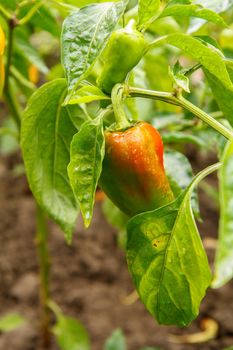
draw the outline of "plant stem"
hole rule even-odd
[[[40,284],[40,295],[41,317],[41,338],[43,349],[49,349],[51,341],[51,335],[50,331],[51,317],[50,311],[48,305],[50,297],[49,286],[50,259],[48,249],[48,230],[45,215],[42,209],[37,204],[37,230],[36,239],[37,253],[39,262]]]
[[[164,44],[166,44],[166,42],[168,35],[164,35],[166,36],[159,37],[157,38],[153,41],[148,44],[146,51],[150,51],[149,50],[154,48],[155,47],[160,46]]]
[[[59,318],[60,315],[62,315],[62,310],[60,308],[54,301],[50,300],[48,303],[48,307],[52,310],[56,317],[57,318]]]
[[[18,70],[13,66],[11,66],[10,72],[13,78],[14,77],[19,84],[28,89],[32,91],[32,92],[35,91],[36,87],[35,85],[24,77],[23,74],[21,74],[19,70]]]
[[[25,16],[18,21],[18,24],[21,25],[25,25],[35,14],[39,9],[41,7],[44,5],[44,1],[42,0],[43,1],[39,2],[32,7]]]
[[[179,104],[176,100],[175,96],[171,93],[169,92],[165,92],[159,91],[149,90],[138,88],[132,87],[128,87],[127,93],[132,97],[138,97],[154,99],[163,101],[164,102],[171,103],[169,104],[179,105]]]
[[[77,7],[76,7],[72,5],[61,2],[57,0],[49,0],[47,1],[53,4],[53,6],[61,7],[69,11],[73,11],[77,10]]]
[[[131,125],[126,116],[123,105],[124,87],[124,86],[120,84],[116,84],[112,90],[112,94],[111,94],[113,109],[116,121],[116,128],[120,130],[120,129],[124,129],[129,127]]]
[[[11,13],[9,12],[0,4],[0,12],[4,19],[6,20],[10,20],[12,17]]]
[[[5,92],[5,96],[8,107],[15,122],[17,127],[18,131],[20,131],[21,123],[20,112],[18,102],[14,99],[12,95],[9,86],[8,88]]]
[[[213,128],[220,133],[226,138],[232,141],[233,141],[233,132],[208,114],[196,106],[192,104],[192,103],[181,96],[178,98],[180,102],[180,106],[189,111],[208,124]]]
[[[14,29],[17,25],[17,19],[13,17],[14,18],[9,19],[8,24],[9,31],[8,42],[7,59],[5,75],[5,86],[4,88],[5,92],[8,90],[9,80],[12,57],[12,54],[14,33]]]
[[[233,132],[227,128],[208,114],[190,102],[180,95],[175,96],[175,95],[169,92],[165,92],[149,90],[141,89],[132,87],[128,87],[128,91],[127,92],[129,96],[134,97],[141,97],[155,99],[160,100],[164,102],[172,104],[177,105],[189,111],[200,119],[205,122],[213,128],[220,133],[226,138],[232,141],[233,139]]]
[[[23,7],[28,5],[29,4],[37,2],[37,0],[25,0],[21,1],[21,2],[17,4],[17,9],[19,9]]]
[[[198,63],[199,64],[197,64],[192,67],[188,69],[183,73],[187,76],[188,76],[192,75],[194,72],[202,67],[202,65]]]

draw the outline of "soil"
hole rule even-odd
[[[123,250],[117,245],[117,231],[107,223],[101,211],[101,203],[96,204],[94,217],[91,227],[87,230],[83,230],[82,219],[78,219],[73,245],[67,246],[62,233],[56,225],[50,222],[49,250],[51,255],[51,294],[53,299],[61,308],[65,314],[79,319],[88,329],[92,343],[91,350],[102,350],[105,339],[117,328],[121,328],[125,333],[127,340],[128,350],[138,350],[143,346],[153,346],[163,350],[221,350],[233,344],[233,283],[229,283],[225,286],[217,290],[209,290],[202,304],[199,317],[187,328],[182,329],[174,327],[158,326],[139,300],[131,305],[125,305],[124,298],[134,290],[128,271]],[[0,350],[40,350],[39,339],[39,297],[38,266],[35,247],[35,205],[24,175],[16,176],[14,172],[15,167],[20,161],[20,156],[0,158],[0,312],[1,316],[11,312],[19,312],[27,319],[27,323],[14,331],[0,334]],[[188,334],[200,331],[200,323],[206,316],[218,322],[219,328],[217,338],[206,343],[200,344],[178,344],[170,342],[170,334]],[[201,212],[204,223],[199,226],[204,239],[208,237],[214,238],[217,234],[218,217],[216,207],[213,201],[200,192],[201,204]],[[208,243],[207,251],[211,262],[214,255],[213,247]],[[51,350],[59,349],[54,340]],[[216,179],[213,175],[209,181],[216,184]]]

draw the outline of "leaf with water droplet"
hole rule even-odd
[[[79,203],[84,221],[85,227],[88,227],[92,218],[95,194],[96,189],[102,168],[102,160],[103,162],[105,148],[102,117],[99,116],[95,119],[86,121],[81,127],[79,132],[75,134],[71,143],[71,159],[68,168],[68,173],[73,190],[76,198]]]
[[[101,53],[110,35],[124,11],[128,1],[119,1],[117,2],[109,2],[93,4],[84,7],[77,11],[72,12],[64,21],[62,33],[62,61],[65,69],[68,85],[69,97],[65,100],[68,102],[78,83],[88,75],[94,63]]]

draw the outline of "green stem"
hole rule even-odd
[[[123,103],[124,90],[124,86],[120,84],[116,84],[112,90],[111,98],[112,100],[113,109],[116,121],[116,128],[120,130],[120,129],[124,129],[129,127],[131,125],[127,118],[127,117],[124,110]]]
[[[53,4],[53,6],[60,7],[61,7],[69,11],[73,11],[77,10],[77,7],[76,7],[72,5],[68,4],[55,0],[49,0],[47,1]]]
[[[112,105],[110,105],[105,108],[101,109],[98,116],[99,116],[99,117],[104,119],[105,118],[109,116],[107,115],[110,115],[113,111]]]
[[[25,6],[30,5],[28,4],[32,4],[38,1],[36,0],[25,0],[21,1],[21,2],[17,4],[17,10],[23,8]]]
[[[18,131],[20,131],[21,124],[20,109],[20,108],[16,99],[15,100],[11,92],[9,86],[8,88],[5,92],[5,97],[8,107],[15,122],[17,127]]]
[[[62,315],[62,310],[60,308],[54,301],[50,300],[48,303],[48,306],[55,315],[57,319],[58,317],[59,319],[60,315]]]
[[[39,8],[43,6],[44,5],[44,1],[42,1],[36,4],[35,5],[35,6],[31,8],[25,16],[18,21],[19,26],[20,25],[24,25],[35,15]]]
[[[49,282],[50,263],[50,259],[48,249],[48,230],[45,215],[42,209],[37,204],[37,228],[36,241],[37,253],[39,262],[40,284],[40,295],[41,317],[41,337],[42,345],[44,349],[48,349],[50,345],[51,341],[51,335],[50,331],[51,317],[50,311],[48,305],[50,299]]]
[[[192,75],[195,71],[202,67],[202,65],[198,63],[199,64],[197,64],[192,67],[188,69],[183,73],[187,76],[188,76]]]
[[[208,114],[184,98],[183,96],[179,95],[176,96],[169,92],[165,92],[149,90],[141,89],[132,87],[128,87],[128,95],[132,97],[141,97],[155,99],[163,101],[172,104],[177,105],[187,110],[209,125],[224,136],[226,138],[232,141],[233,139],[233,132],[220,123]]]
[[[223,135],[223,136],[231,141],[233,141],[233,132],[208,114],[196,106],[194,105],[189,101],[184,98],[185,97],[180,96],[179,98],[180,106],[189,111],[205,122],[217,131]]]
[[[159,37],[157,38],[153,41],[148,44],[146,51],[150,51],[149,50],[154,48],[155,47],[160,46],[166,44],[166,41],[168,36],[166,34],[165,36]]]
[[[128,87],[127,89],[127,93],[132,97],[137,97],[148,98],[152,99],[161,100],[161,101],[176,105],[180,105],[179,104],[176,100],[175,96],[171,93],[169,92],[165,92],[159,91],[149,90],[138,88],[132,87]]]
[[[16,80],[20,85],[32,91],[32,92],[35,91],[36,87],[33,83],[26,79],[14,66],[11,66],[10,71],[11,74]]]
[[[9,12],[0,4],[0,13],[3,17],[5,20],[10,20],[12,17],[11,13]]]

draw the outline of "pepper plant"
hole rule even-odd
[[[123,227],[127,227],[126,251],[128,267],[140,298],[147,309],[160,324],[186,326],[198,315],[201,301],[209,287],[217,288],[228,282],[233,277],[233,232],[232,228],[233,218],[232,202],[233,190],[233,82],[232,48],[224,35],[232,32],[227,26],[232,16],[232,1],[151,0],[104,2],[92,3],[88,1],[48,1],[52,9],[58,9],[64,18],[61,34],[61,61],[65,74],[61,70],[32,94],[22,115],[16,107],[13,84],[16,79],[21,87],[21,93],[28,97],[31,93],[27,75],[18,72],[17,51],[17,39],[21,45],[22,56],[22,34],[19,29],[29,24],[36,30],[38,23],[38,10],[44,11],[49,19],[53,14],[44,1],[17,1],[11,6],[0,0],[0,11],[3,19],[0,34],[0,69],[1,75],[0,90],[4,89],[3,99],[11,108],[12,114],[20,132],[20,141],[28,182],[38,206],[38,222],[41,246],[39,252],[42,263],[47,260],[45,213],[64,230],[66,241],[71,244],[77,217],[81,211],[85,227],[91,224],[96,190],[99,185],[109,198],[105,205],[105,211],[109,216],[113,211]],[[195,220],[200,218],[196,187],[207,175],[218,171],[220,212],[219,237],[214,269],[212,274]],[[176,146],[191,142],[197,147],[214,150],[219,159],[217,163],[210,165],[194,176],[189,162],[184,153],[178,151]],[[59,28],[46,21],[38,26],[59,37]],[[48,72],[41,59],[30,52],[37,66],[44,73]],[[43,295],[48,302],[47,287],[48,274],[45,262]],[[8,30],[5,61],[3,32]]]

